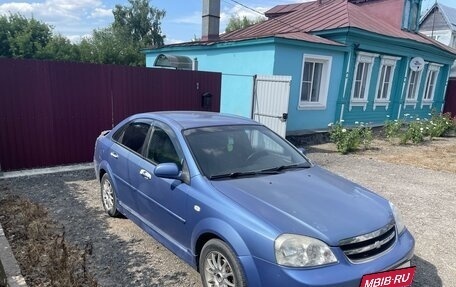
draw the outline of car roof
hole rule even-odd
[[[164,122],[175,126],[178,125],[182,130],[185,129],[203,127],[211,126],[234,125],[260,125],[259,123],[247,118],[239,116],[226,114],[222,114],[214,112],[194,111],[161,111],[159,112],[153,112],[138,114],[134,115],[133,118],[146,118],[159,120]]]

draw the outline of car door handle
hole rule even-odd
[[[110,153],[110,154],[113,158],[117,159],[119,157],[117,153],[113,152]]]
[[[152,177],[150,173],[143,169],[141,169],[139,173],[141,173],[139,174],[145,178],[145,179],[150,180]]]

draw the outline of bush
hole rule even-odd
[[[363,125],[364,124],[358,125],[354,128],[350,129],[347,129],[343,127],[342,123],[337,122],[334,124],[330,124],[330,140],[336,144],[337,149],[340,153],[345,154],[357,150],[361,144],[366,149],[370,147],[373,137],[371,128]]]
[[[404,125],[404,122],[401,120],[396,120],[392,121],[388,120],[387,122],[386,120],[384,127],[384,131],[388,140],[391,141],[401,136],[401,132]]]
[[[401,144],[403,140],[404,142],[405,140],[404,145],[409,139],[412,143],[417,144],[423,142],[426,134],[426,124],[420,120],[418,119],[409,124],[406,131],[405,136],[405,138],[401,139]]]
[[[440,137],[450,130],[455,128],[455,123],[453,118],[452,120],[450,113],[442,114],[437,114],[433,113],[430,121],[429,122],[429,135],[431,139],[434,137]]]
[[[359,134],[361,138],[361,141],[363,145],[364,149],[369,149],[371,145],[373,138],[372,128],[368,126],[364,126],[362,123],[359,127],[357,127]]]
[[[449,114],[441,114],[431,113],[431,120],[410,117],[411,121],[407,122],[404,120],[386,121],[384,127],[384,131],[388,140],[392,142],[396,140],[401,144],[406,144],[409,142],[416,144],[422,143],[427,137],[431,140],[435,137],[440,137],[445,135],[445,134],[456,126],[454,121]],[[409,117],[409,115],[405,113],[404,117]]]

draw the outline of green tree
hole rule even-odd
[[[78,45],[71,43],[69,39],[59,34],[52,37],[48,43],[37,52],[36,58],[43,59],[48,59],[68,61],[80,61],[80,50]]]
[[[0,16],[0,57],[11,57],[11,52],[8,37],[10,28],[10,24],[7,17],[5,16]]]
[[[129,0],[130,6],[125,6],[117,5],[113,11],[114,17],[114,22],[107,28],[97,30],[93,31],[91,38],[83,39],[79,46],[81,54],[81,60],[86,62],[112,64],[118,64],[136,66],[145,66],[145,56],[141,53],[141,49],[151,47],[163,46],[165,37],[161,31],[161,20],[166,12],[149,6],[149,1],[145,0]]]
[[[72,44],[65,36],[52,34],[53,27],[34,19],[28,19],[19,14],[11,14],[7,16],[0,16],[0,57],[34,58],[112,64],[139,66],[145,66],[145,56],[141,53],[141,49],[162,46],[165,38],[161,30],[161,21],[166,12],[150,6],[149,0],[129,0],[129,6],[116,5],[113,11],[114,21],[109,27],[93,31],[92,36],[84,39],[78,44]]]
[[[19,14],[11,14],[8,16],[0,16],[0,33],[1,31],[0,40],[0,56],[23,58],[34,58],[41,49],[45,47],[52,37],[52,26],[48,25],[33,18],[29,19]]]
[[[235,15],[231,16],[227,25],[224,32],[228,33],[236,30],[243,29],[255,24],[265,21],[266,20],[262,17],[258,17],[255,19],[250,19],[245,16],[242,17],[238,15]]]
[[[126,6],[116,5],[115,9],[113,10],[114,20],[112,27],[114,33],[119,34],[131,41],[139,43],[141,47],[156,47],[164,45],[164,36],[161,31],[161,21],[165,14],[165,10],[160,10],[154,7],[150,7],[149,0],[129,0],[130,6]]]
[[[140,51],[139,46],[132,42],[126,42],[124,38],[113,32],[112,27],[97,30],[92,33],[92,37],[87,39],[82,40],[79,46],[81,53],[81,60],[85,62],[109,64],[113,64],[137,66],[144,65],[145,59],[144,55]]]
[[[97,58],[97,56],[93,49],[94,45],[92,39],[90,38],[83,38],[79,44],[78,43],[78,48],[80,55],[80,61],[83,62],[94,63],[98,63]]]

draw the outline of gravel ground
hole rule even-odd
[[[109,218],[102,209],[99,190],[99,185],[94,176],[93,170],[67,173],[19,178],[0,181],[0,198],[5,197],[9,194],[20,195],[47,207],[51,216],[65,227],[67,240],[81,247],[85,246],[88,241],[94,246],[90,260],[90,271],[102,286],[201,286],[199,274],[129,220],[124,218]]]
[[[201,286],[199,274],[127,219],[113,219],[105,215],[102,209],[99,196],[99,186],[94,177],[93,170],[1,180],[0,181],[0,199],[10,194],[23,196],[47,207],[51,216],[57,221],[65,226],[67,239],[73,243],[83,247],[88,241],[93,243],[93,254],[90,259],[90,267],[101,286]],[[367,155],[354,155],[342,156],[335,153],[320,152],[317,147],[308,155],[314,162],[375,191],[394,202],[403,212],[404,220],[416,239],[415,255],[412,264],[418,266],[413,286],[423,287],[456,286],[456,198],[455,194],[456,178],[454,173],[436,171],[409,166],[382,162],[371,158]]]
[[[416,241],[415,254],[412,264],[417,266],[413,287],[436,287],[440,286],[451,287],[456,287],[456,174],[447,172],[443,172],[403,165],[388,163],[360,156],[343,156],[336,154],[325,154],[317,153],[309,156],[318,164],[338,174],[362,185],[374,191],[393,202],[400,209],[407,227],[414,236]]]

